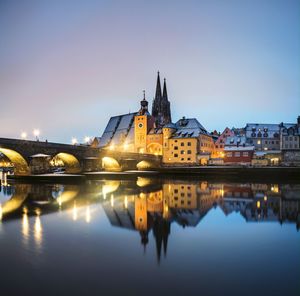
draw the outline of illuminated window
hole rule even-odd
[[[260,139],[259,141],[258,139],[257,144],[260,145],[261,143]]]

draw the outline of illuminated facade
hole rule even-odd
[[[212,137],[200,123],[194,118],[183,118],[179,120],[174,124],[171,121],[170,103],[168,100],[166,82],[164,79],[163,94],[161,90],[160,78],[158,73],[155,97],[153,101],[152,110],[152,116],[148,110],[148,102],[144,96],[140,103],[140,110],[137,112],[111,117],[100,140],[97,137],[93,142],[93,147],[99,147],[117,151],[122,151],[153,154],[163,156],[163,163],[168,164],[179,165],[183,164],[192,165],[207,164],[212,152],[214,151],[214,142]]]

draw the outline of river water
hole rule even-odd
[[[232,183],[210,182],[198,179],[139,178],[130,180],[99,180],[87,181],[81,184],[44,184],[2,183],[0,195],[0,238],[1,294],[6,295],[186,295],[300,295],[300,184]]]

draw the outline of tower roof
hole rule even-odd
[[[155,99],[160,99],[162,96],[161,89],[160,76],[158,71],[157,81],[156,88]]]
[[[163,98],[164,100],[168,100],[167,90],[166,85],[166,80],[164,77],[163,91]]]

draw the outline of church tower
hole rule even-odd
[[[164,79],[163,92],[163,94],[161,90],[160,76],[158,71],[155,97],[153,101],[152,108],[152,115],[155,119],[155,123],[157,127],[161,127],[171,122],[171,118],[170,103],[168,100],[167,90],[166,83],[166,79]]]
[[[150,123],[149,121],[149,117],[151,117],[148,111],[148,102],[145,98],[145,90],[144,93],[143,100],[140,102],[141,106],[139,111],[137,115],[135,116],[134,121],[135,146],[135,152],[144,153],[146,153],[147,145],[147,134]]]

